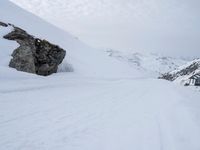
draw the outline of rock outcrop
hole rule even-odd
[[[12,58],[9,64],[9,66],[18,70],[18,71],[22,71],[36,74],[46,76],[57,72],[58,66],[63,60],[66,54],[66,51],[59,47],[59,46],[52,44],[46,40],[43,40],[35,37],[29,34],[24,30],[20,28],[10,24],[1,23],[3,27],[11,26],[13,27],[13,31],[4,36],[3,38],[16,41],[20,45],[17,49],[16,48],[12,54]]]

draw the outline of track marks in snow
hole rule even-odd
[[[52,149],[88,150],[92,149],[107,150],[113,149],[115,150],[128,149],[146,150],[144,149],[163,150],[167,149],[174,150],[189,148],[198,149],[200,146],[197,141],[200,135],[196,121],[191,118],[190,110],[185,105],[185,98],[176,90],[176,86],[166,82],[150,79],[139,79],[101,80],[77,79],[65,80],[54,82],[55,86],[49,82],[40,83],[37,90],[30,90],[34,87],[38,87],[33,83],[28,85],[28,91],[21,91],[17,94],[15,92],[0,94],[4,100],[0,100],[0,114],[1,118],[0,139],[0,147],[2,150],[7,149],[23,149],[30,147],[29,149]]]

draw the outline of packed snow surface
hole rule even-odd
[[[0,127],[0,150],[11,150],[15,149],[26,150],[33,150],[37,149],[46,150],[63,150],[67,149],[74,150],[119,150],[123,149],[130,150],[134,149],[141,150],[159,150],[163,149],[178,150],[198,150],[200,147],[199,141],[200,135],[199,124],[200,126],[200,103],[199,101],[200,93],[186,88],[176,86],[166,81],[162,81],[151,79],[139,79],[135,78],[129,79],[124,78],[120,79],[112,79],[82,78],[71,75],[67,75],[63,73],[48,78],[38,77],[32,77],[14,80],[1,80],[0,93],[1,98],[0,103]]]
[[[0,0],[0,21],[10,22],[26,30],[30,33],[36,36],[47,39],[67,50],[67,56],[60,69],[69,64],[73,66],[74,72],[61,72],[47,77],[43,77],[17,71],[8,67],[11,51],[18,46],[15,42],[5,40],[1,36],[13,30],[10,28],[0,27],[0,116],[0,150],[107,150],[200,150],[200,145],[199,141],[200,137],[200,91],[179,86],[170,82],[151,78],[148,72],[142,70],[134,69],[128,64],[108,56],[105,52],[93,49],[78,40],[69,34],[49,24],[29,13],[23,10],[6,0]]]

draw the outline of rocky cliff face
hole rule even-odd
[[[8,27],[9,26],[13,27],[13,31],[2,37],[8,40],[13,40],[17,42],[20,46],[16,49],[14,50],[12,54],[12,58],[9,64],[9,66],[18,70],[18,71],[22,71],[36,74],[46,76],[57,72],[58,66],[63,60],[67,52],[58,46],[51,43],[46,40],[43,40],[35,37],[29,34],[24,30],[11,24],[7,24],[2,22],[1,21],[0,26],[4,27]]]

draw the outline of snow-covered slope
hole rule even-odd
[[[18,45],[1,37],[13,28],[0,28],[0,135],[0,150],[88,150],[164,150],[200,150],[200,145],[199,141],[200,137],[200,92],[194,91],[171,83],[163,80],[152,79],[143,74],[146,72],[135,69],[128,64],[108,56],[108,53],[93,49],[84,44],[69,34],[51,25],[29,13],[17,7],[13,4],[6,0],[0,0],[0,20],[13,23],[23,28],[33,35],[44,38],[62,47],[67,50],[67,55],[65,63],[69,63],[74,67],[74,72],[70,73],[66,72],[54,74],[47,77],[43,77],[20,72],[7,67],[12,50]]]
[[[158,75],[164,73],[177,69],[180,66],[189,61],[181,58],[166,57],[158,54],[153,53],[147,54],[137,53],[123,52],[112,50],[107,50],[109,56],[113,57],[125,63],[127,63],[134,68],[136,68],[139,70],[144,70],[152,74]]]
[[[88,76],[111,76],[115,75],[117,77],[124,75],[130,76],[130,74],[137,76],[137,72],[130,70],[128,66],[108,57],[104,52],[91,48],[80,41],[68,33],[46,22],[18,7],[7,0],[1,0],[0,5],[1,6],[0,13],[1,14],[0,19],[2,21],[8,23],[8,22],[20,27],[27,31],[34,36],[46,39],[53,43],[57,44],[66,50],[67,56],[65,60],[62,65],[69,65],[66,63],[73,64],[74,72],[80,74]],[[4,50],[7,54],[8,48],[10,51],[10,47],[7,48],[4,48]],[[1,44],[6,41],[1,38]]]

